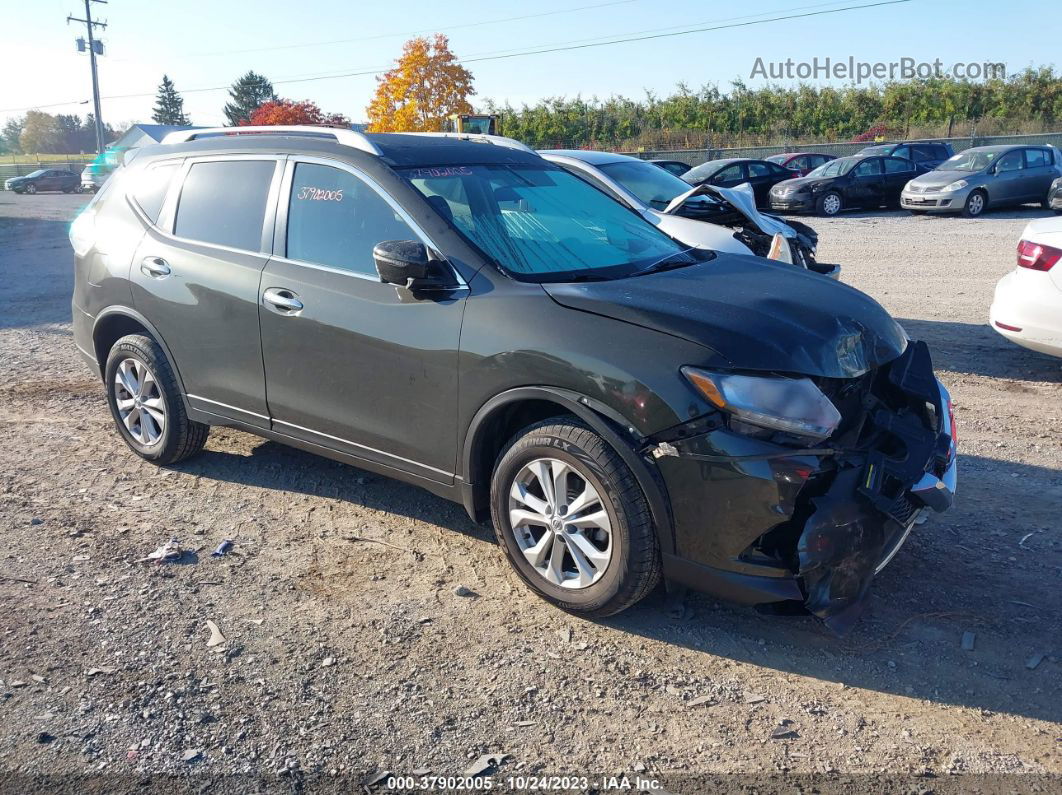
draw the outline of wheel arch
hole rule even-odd
[[[627,423],[614,411],[570,390],[544,386],[529,386],[512,389],[497,395],[482,405],[470,422],[461,450],[460,472],[463,480],[463,502],[472,520],[479,521],[489,516],[490,481],[494,463],[501,451],[519,430],[543,419],[567,415],[576,417],[605,439],[616,451],[632,471],[648,502],[662,552],[669,553],[674,551],[674,535],[670,508],[663,479],[652,464],[639,455]]]
[[[178,365],[165,341],[154,326],[142,315],[132,308],[121,306],[107,308],[98,314],[94,323],[92,332],[93,348],[101,379],[105,377],[106,362],[110,351],[117,340],[129,334],[143,333],[153,339],[162,349],[168,360],[176,378],[185,407],[189,408],[183,380]]]

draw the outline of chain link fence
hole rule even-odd
[[[804,152],[823,153],[841,156],[856,154],[865,147],[872,146],[874,142],[849,142],[803,144],[799,143],[788,143],[772,146],[690,149],[662,149],[627,151],[620,152],[643,159],[664,159],[680,161],[692,166],[711,160],[730,158],[763,159],[771,155],[789,152]],[[969,136],[946,138],[923,138],[915,139],[950,143],[956,153],[972,147],[994,145],[1051,145],[1062,148],[1062,132],[993,136]]]

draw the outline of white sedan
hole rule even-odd
[[[1033,220],[1024,229],[1017,251],[1017,267],[998,282],[990,312],[990,324],[998,333],[1021,346],[1050,355],[1062,357],[1062,243],[1062,217]]]

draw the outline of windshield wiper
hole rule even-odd
[[[697,260],[692,257],[679,261],[672,261],[677,257],[683,255],[687,255],[693,250],[692,247],[681,251],[673,253],[662,258],[639,270],[632,272],[629,276],[637,276],[679,268],[694,264]]]

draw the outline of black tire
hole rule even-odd
[[[970,218],[980,217],[984,213],[988,203],[987,194],[981,190],[973,190],[968,196],[964,205],[962,212],[965,217]]]
[[[131,334],[121,338],[111,347],[105,367],[105,384],[108,404],[120,435],[135,453],[146,460],[161,465],[173,464],[197,454],[204,445],[210,430],[209,426],[189,419],[172,367],[160,346],[150,337],[140,334]],[[148,443],[137,438],[124,421],[118,406],[116,375],[120,364],[130,359],[141,363],[150,371],[163,405],[164,424],[157,439]]]
[[[29,184],[25,189],[26,194],[37,194],[37,187],[33,184]]]
[[[843,208],[843,200],[840,194],[836,191],[828,191],[816,200],[816,213],[821,216],[826,217],[833,217],[839,214]],[[827,200],[831,198],[836,199],[836,203]]]
[[[659,582],[661,565],[658,543],[646,499],[632,472],[615,450],[598,434],[574,418],[558,417],[528,427],[509,443],[496,462],[491,483],[491,512],[496,535],[513,568],[530,589],[546,600],[567,611],[588,617],[605,617],[619,612],[643,599]],[[557,459],[574,468],[576,475],[594,487],[608,516],[611,527],[611,557],[603,572],[592,584],[579,589],[566,588],[550,582],[534,568],[521,551],[509,519],[510,490],[525,465],[541,457]]]

